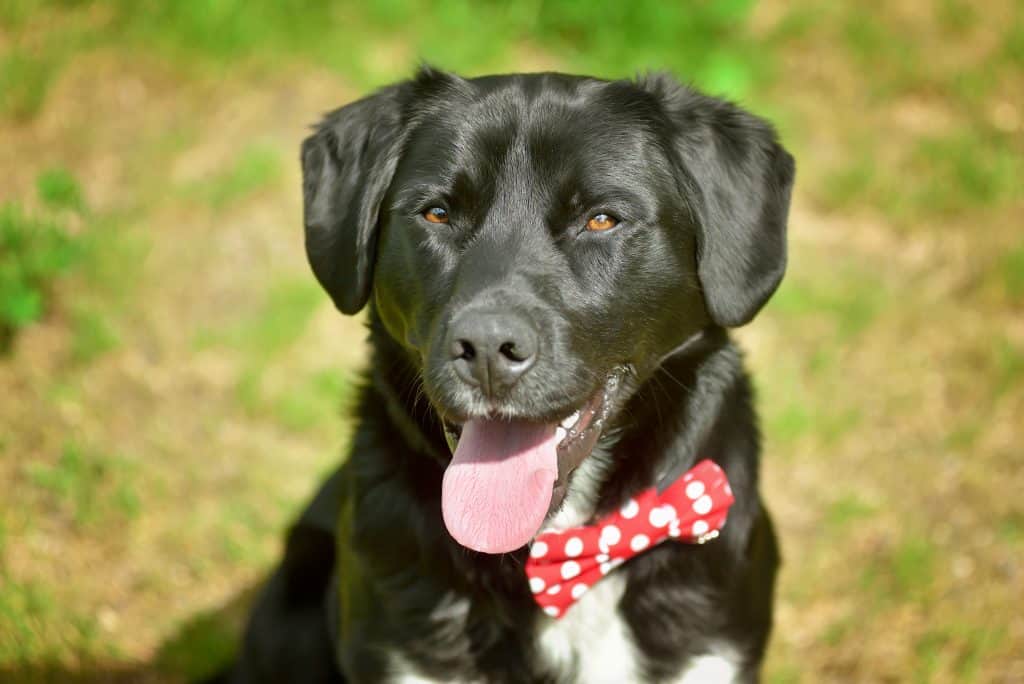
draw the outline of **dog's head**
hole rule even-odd
[[[449,428],[461,436],[443,485],[442,504],[448,529],[461,544],[487,552],[509,551],[527,543],[564,494],[570,472],[590,453],[611,411],[624,373],[645,378],[666,354],[707,325],[738,326],[749,321],[777,288],[786,266],[785,228],[795,165],[767,123],[726,102],[706,97],[663,76],[616,82],[555,74],[499,76],[468,80],[424,68],[413,80],[395,85],[329,114],[302,146],[307,254],[315,274],[343,313],[356,313],[372,298],[381,322],[418,367],[428,399]]]

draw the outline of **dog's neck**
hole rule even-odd
[[[703,330],[663,357],[658,365],[637,381],[637,388],[619,414],[620,419],[613,427],[616,437],[594,513],[599,517],[616,509],[637,493],[653,486],[662,491],[703,458],[719,459],[721,446],[715,439],[715,430],[727,405],[747,414],[746,420],[754,421],[749,401],[749,389],[740,354],[723,328],[711,327]]]
[[[560,530],[581,525],[618,507],[635,493],[654,485],[661,491],[705,456],[702,450],[717,421],[728,393],[744,379],[740,355],[724,329],[713,327],[698,332],[663,357],[658,365],[639,378],[635,372],[627,377],[627,399],[612,418],[594,450],[573,473],[563,505],[545,523],[544,530]],[[381,358],[402,359],[402,363],[388,367],[372,363],[371,386],[383,402],[392,424],[413,454],[426,455],[443,469],[451,458],[440,421],[421,392],[419,372],[409,354],[385,332],[377,317],[371,313],[370,332],[376,350],[386,350]]]

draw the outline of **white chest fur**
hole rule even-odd
[[[598,684],[614,684],[640,681],[630,629],[617,613],[616,608],[625,586],[624,577],[613,574],[600,581],[567,611],[564,617],[558,620],[553,619],[539,631],[539,649],[548,665],[557,672],[565,673],[577,667],[577,681]]]
[[[583,684],[619,684],[643,682],[642,670],[638,662],[630,628],[618,614],[616,607],[624,589],[624,577],[613,573],[599,582],[589,591],[559,620],[553,620],[539,632],[540,651],[550,667],[561,674],[567,674],[575,666],[577,670],[576,682]],[[691,659],[677,679],[672,681],[676,684],[729,684],[735,681],[738,671],[734,651],[723,644],[714,652]]]

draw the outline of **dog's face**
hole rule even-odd
[[[611,413],[622,403],[619,390],[624,376],[643,380],[667,353],[707,325],[735,326],[749,321],[777,287],[785,268],[785,226],[794,165],[766,123],[726,103],[702,96],[660,76],[640,82],[613,82],[551,74],[462,79],[426,69],[415,78],[332,113],[303,145],[307,249],[315,273],[342,311],[354,314],[373,296],[381,322],[418,367],[428,399],[459,442],[444,481],[442,503],[447,527],[461,544],[490,553],[514,550],[529,540],[564,496],[571,472],[590,453]]]

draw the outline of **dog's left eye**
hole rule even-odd
[[[423,212],[423,217],[429,222],[437,224],[447,224],[449,221],[448,211],[440,207],[432,207]]]
[[[619,220],[612,216],[604,213],[599,213],[590,218],[587,222],[586,226],[587,230],[598,232],[608,230],[615,227],[619,222]]]

